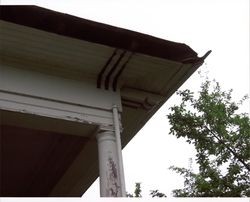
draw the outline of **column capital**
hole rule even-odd
[[[100,130],[96,135],[96,136],[98,143],[102,142],[103,141],[111,141],[115,142],[116,141],[114,133],[115,132],[111,130],[107,130],[103,131],[105,130]]]

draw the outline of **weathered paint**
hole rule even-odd
[[[115,138],[114,131],[110,130],[105,130],[107,131],[100,130],[97,136],[98,145],[99,163],[100,185],[100,196],[103,197],[120,197],[122,196],[121,189],[121,183],[120,178],[118,173],[120,172],[118,165],[118,160],[116,142]]]
[[[119,185],[118,174],[118,169],[116,164],[112,158],[113,157],[109,157],[107,163],[107,170],[106,174],[107,180],[107,184],[105,190],[106,188],[106,196],[116,197],[120,196],[117,194],[119,194],[121,186]]]
[[[121,104],[119,92],[112,92],[96,88],[95,83],[87,82],[83,82],[71,80],[27,70],[13,68],[0,63],[0,109],[44,116],[78,122],[100,125],[100,124],[113,125],[113,121],[111,109],[114,102],[119,106],[119,110],[121,111]]]

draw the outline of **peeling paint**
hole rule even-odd
[[[108,169],[106,173],[107,179],[107,185],[106,192],[107,196],[114,197],[119,197],[120,195],[120,188],[118,180],[118,172],[117,167],[114,161],[110,156],[108,159],[107,165]]]

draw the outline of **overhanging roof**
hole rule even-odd
[[[0,6],[0,45],[1,63],[7,63],[13,66],[77,80],[88,80],[95,83],[96,87],[111,90],[120,90],[122,101],[122,122],[124,129],[122,136],[122,145],[125,146],[147,121],[191,74],[201,65],[208,54],[200,58],[191,48],[184,44],[167,41],[147,35],[107,25],[83,19],[69,15],[34,6]],[[98,175],[97,168],[97,159],[96,152],[92,146],[77,154],[73,163],[72,157],[67,161],[72,163],[71,166],[58,162],[58,166],[69,166],[60,170],[62,175],[52,178],[53,182],[47,182],[51,188],[45,187],[46,191],[42,192],[37,191],[35,187],[32,187],[32,196],[39,196],[47,195],[56,196],[81,196]],[[83,159],[88,159],[88,166],[83,165]],[[7,126],[3,126],[3,130],[14,131]],[[16,115],[7,114],[12,121]],[[92,158],[88,157],[90,152],[95,153]],[[80,141],[84,147],[86,138]],[[92,129],[84,128],[88,131],[95,131]],[[26,189],[26,195],[30,192]],[[25,129],[19,131],[27,131]]]
[[[187,45],[164,40],[144,34],[139,33],[104,24],[57,12],[34,6],[4,6],[0,8],[0,19],[11,22],[30,27],[65,36],[87,41],[127,50],[167,59],[180,62],[197,61],[199,60],[196,53],[189,47]]]

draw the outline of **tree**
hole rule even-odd
[[[199,166],[199,173],[194,173],[191,167],[188,169],[171,166],[170,169],[184,176],[185,180],[183,189],[178,189],[173,191],[174,196],[179,196],[184,197],[188,196],[193,197],[232,197],[250,196],[250,122],[248,114],[244,113],[238,113],[239,108],[247,98],[245,95],[238,103],[232,101],[232,90],[226,91],[222,91],[218,82],[212,82],[207,79],[201,84],[201,89],[198,96],[189,90],[179,91],[177,93],[181,98],[181,104],[170,107],[171,113],[167,116],[171,125],[170,134],[175,135],[177,138],[184,137],[189,144],[193,144],[197,152],[195,161]]]

